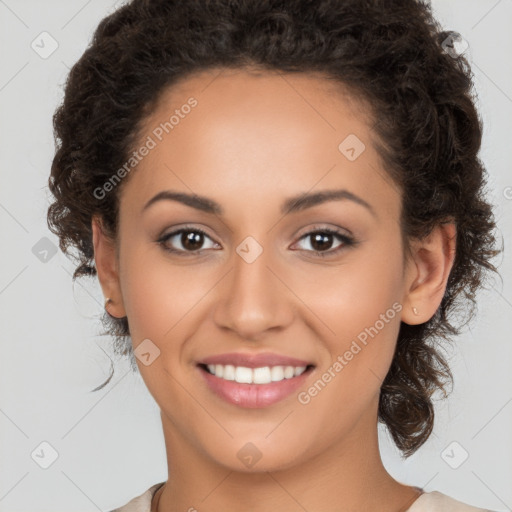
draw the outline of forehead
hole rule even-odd
[[[261,113],[261,121],[268,119],[269,110],[274,113],[274,118],[285,115],[290,120],[301,117],[305,118],[309,117],[322,122],[333,130],[341,129],[339,112],[345,119],[349,116],[370,127],[373,123],[370,106],[360,94],[339,81],[321,72],[308,72],[286,73],[279,71],[257,69],[249,67],[241,69],[214,68],[192,73],[161,91],[153,108],[153,114],[148,121],[153,117],[168,113],[170,108],[182,105],[192,96],[198,99],[204,115],[210,109],[225,109],[226,115],[233,115],[232,106],[240,112],[251,111],[254,117],[254,106]],[[338,116],[332,111],[335,103]]]
[[[340,84],[319,74],[264,72],[249,70],[212,69],[191,75],[164,90],[153,107],[152,113],[145,119],[140,132],[140,144],[151,138],[155,145],[138,165],[130,179],[137,183],[132,187],[142,199],[167,187],[204,195],[217,194],[217,199],[249,190],[255,198],[270,200],[269,191],[276,193],[282,190],[287,196],[309,190],[317,183],[321,188],[344,186],[375,195],[380,194],[370,186],[376,181],[389,181],[380,165],[379,156],[373,146],[372,117],[367,105]],[[346,150],[355,149],[357,159],[347,158]]]

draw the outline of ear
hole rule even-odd
[[[126,316],[122,298],[119,278],[118,263],[115,242],[105,234],[101,221],[98,216],[93,216],[92,221],[93,244],[95,264],[99,281],[105,297],[112,300],[107,306],[109,315],[119,318]]]
[[[440,305],[446,289],[448,278],[454,262],[456,251],[456,226],[454,222],[448,222],[437,225],[425,239],[412,241],[411,252],[407,259],[406,269],[405,294],[402,301],[403,307],[402,322],[412,325],[424,323],[432,318]],[[416,308],[418,314],[413,313],[413,308]]]

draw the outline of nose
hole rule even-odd
[[[249,340],[261,340],[268,331],[276,331],[285,329],[293,320],[293,294],[286,285],[286,277],[283,267],[271,258],[271,251],[264,249],[254,260],[246,255],[255,248],[250,246],[247,254],[242,251],[233,253],[231,270],[217,289],[218,295],[214,317],[214,321],[219,328],[236,332],[239,337]]]

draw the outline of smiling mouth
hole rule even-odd
[[[251,368],[242,366],[215,364],[204,364],[200,363],[198,366],[207,373],[225,381],[231,381],[240,384],[254,384],[261,385],[270,384],[292,379],[300,376],[311,371],[315,367],[312,364],[304,366],[286,366],[280,365]]]

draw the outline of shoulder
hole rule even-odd
[[[457,500],[438,491],[434,491],[430,492],[426,492],[420,496],[406,512],[493,512],[488,509],[484,509],[475,507]]]
[[[134,498],[124,505],[109,512],[150,512],[151,508],[151,503],[154,493],[166,482],[160,482],[152,486],[142,494]]]

